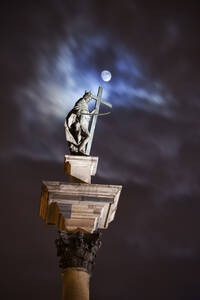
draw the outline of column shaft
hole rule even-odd
[[[63,275],[62,284],[62,300],[89,300],[89,284],[90,276],[84,269],[78,268],[68,268],[64,270],[63,269],[62,277]]]

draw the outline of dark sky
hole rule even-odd
[[[166,300],[200,300],[200,185],[200,7],[197,1],[158,1],[129,0],[106,1],[84,0],[0,1],[0,28],[1,44],[0,48],[1,104],[1,150],[0,154],[1,176],[1,276],[1,298],[5,300],[18,299],[60,299],[61,281],[55,247],[56,229],[44,225],[38,215],[41,180],[66,180],[62,170],[63,156],[68,153],[64,135],[64,118],[74,103],[86,89],[96,93],[99,85],[103,86],[105,99],[113,104],[112,115],[99,118],[91,155],[99,156],[99,168],[94,183],[123,184],[123,190],[115,220],[103,234],[103,245],[98,254],[91,284],[91,299],[118,300],[126,299],[147,300],[159,299]],[[112,80],[107,83],[101,81],[100,74],[103,69],[112,71]]]

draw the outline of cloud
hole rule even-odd
[[[43,50],[39,51],[40,44],[37,48],[38,55],[34,63],[34,68],[35,78],[30,80],[26,85],[19,87],[16,93],[16,100],[21,109],[21,131],[24,137],[31,136],[30,127],[37,126],[43,127],[44,135],[42,138],[43,141],[41,147],[34,147],[31,156],[31,149],[25,150],[27,146],[23,144],[23,156],[26,153],[34,158],[50,157],[52,152],[52,159],[56,159],[62,153],[58,149],[60,145],[52,145],[52,149],[49,154],[47,144],[45,147],[45,140],[48,145],[53,142],[48,139],[49,133],[44,132],[57,127],[57,123],[64,123],[64,119],[67,113],[72,107],[77,100],[81,97],[86,89],[96,93],[99,85],[103,85],[104,89],[103,98],[112,103],[114,107],[123,107],[137,108],[147,111],[156,111],[161,114],[165,113],[170,113],[170,105],[173,97],[165,89],[161,82],[154,81],[150,82],[145,76],[142,66],[136,56],[130,54],[124,45],[116,43],[114,48],[110,50],[110,41],[108,36],[93,33],[87,34],[82,32],[77,37],[74,33],[74,28],[72,23],[70,32],[63,41],[58,44],[57,51],[53,54],[46,52],[45,56]],[[109,83],[103,83],[100,78],[100,73],[104,66],[108,67],[113,73],[113,80]],[[107,51],[110,57],[109,68],[107,61]],[[37,141],[40,143],[40,136]],[[17,150],[20,152],[20,145]]]

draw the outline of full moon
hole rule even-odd
[[[111,72],[107,70],[103,70],[101,73],[101,78],[105,81],[107,82],[110,81],[112,77]]]

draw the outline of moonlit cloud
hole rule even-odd
[[[61,43],[56,55],[52,57],[41,55],[38,59],[35,66],[37,78],[34,82],[30,82],[27,86],[19,89],[18,94],[19,103],[25,105],[25,113],[26,117],[31,119],[32,107],[30,103],[35,107],[33,111],[37,110],[39,114],[46,115],[51,115],[56,118],[63,119],[67,111],[69,111],[77,99],[80,98],[86,89],[96,93],[99,85],[103,85],[100,78],[100,71],[95,64],[95,60],[98,59],[98,50],[102,49],[101,55],[105,55],[103,48],[108,48],[108,41],[101,36],[93,37],[89,38],[82,38],[82,43],[78,42],[76,38],[72,37]],[[114,77],[110,84],[103,84],[104,88],[104,97],[109,98],[114,106],[139,106],[143,109],[153,109],[158,106],[167,105],[167,99],[168,95],[163,95],[161,89],[157,87],[154,81],[148,82],[143,73],[140,65],[136,58],[134,60],[128,52],[125,47],[119,46],[112,50],[114,55],[110,65],[114,72]]]
[[[77,37],[74,33],[75,28],[82,25],[81,24],[71,25],[70,34],[66,35],[66,40],[59,41],[57,49],[53,56],[47,51],[42,51],[42,45],[34,65],[36,77],[24,86],[17,89],[17,102],[21,108],[21,130],[27,137],[31,136],[31,125],[37,120],[38,124],[47,130],[55,128],[55,124],[63,122],[68,111],[72,108],[74,104],[83,94],[85,90],[90,90],[97,94],[98,86],[102,85],[104,89],[103,94],[103,98],[113,104],[114,109],[118,107],[130,107],[131,109],[138,108],[145,111],[156,111],[161,114],[169,112],[169,107],[172,97],[166,90],[162,83],[152,79],[151,82],[147,77],[141,61],[134,55],[129,53],[129,51],[122,43],[112,48],[108,36],[99,33],[94,36],[92,32],[86,36],[82,30]],[[44,151],[44,141],[40,147],[38,144],[32,155],[36,157],[49,157],[53,154],[53,160],[62,155],[57,146],[51,153]],[[112,81],[108,83],[102,82],[100,72],[104,66],[112,71],[113,77]],[[32,153],[28,150],[23,144],[23,152]],[[109,64],[107,60],[107,55],[109,58]],[[100,64],[99,59],[102,61]]]

